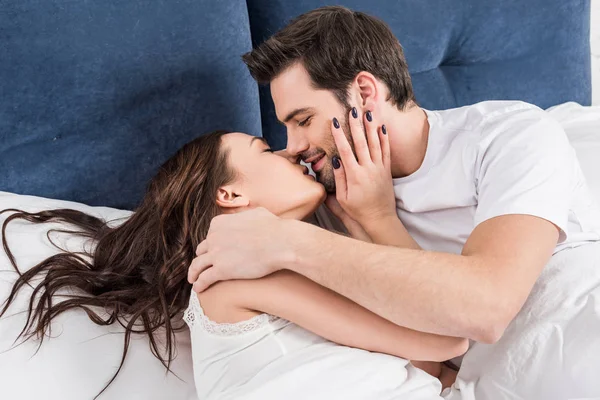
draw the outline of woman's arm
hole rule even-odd
[[[237,320],[247,319],[252,311],[259,311],[281,317],[333,342],[352,347],[389,354],[411,360],[442,361],[464,354],[468,348],[468,341],[464,339],[419,332],[399,326],[371,312],[348,299],[298,274],[288,271],[281,271],[258,280],[228,281],[218,283],[200,295],[200,299],[209,317],[224,321],[233,318]],[[220,304],[222,308],[225,300],[235,311],[235,316],[223,308],[219,309],[211,305]]]

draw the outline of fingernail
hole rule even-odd
[[[332,159],[333,168],[335,169],[339,169],[341,165],[340,162],[339,158],[336,156],[335,155]]]
[[[368,121],[371,122],[372,122],[372,115],[371,111],[367,111],[366,116]]]
[[[356,118],[358,117],[358,113],[356,108],[354,106],[352,109],[352,114],[353,118],[357,119]]]
[[[334,117],[333,119],[333,123],[335,128],[338,129],[340,128],[340,125],[337,119],[337,118]]]
[[[382,132],[385,136],[387,133],[386,126],[384,125],[382,125]]]

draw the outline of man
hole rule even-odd
[[[358,240],[338,235],[299,221],[282,220],[261,209],[216,218],[191,267],[189,278],[198,292],[219,280],[256,278],[287,268],[335,291],[399,325],[426,332],[463,337],[482,343],[496,343],[522,308],[543,269],[554,254],[600,241],[599,213],[593,205],[574,153],[561,127],[537,107],[520,102],[486,102],[462,108],[437,112],[424,110],[416,103],[408,70],[400,44],[383,21],[340,7],[323,7],[300,16],[243,58],[257,82],[270,85],[278,119],[287,127],[287,156],[310,164],[321,182],[331,194],[327,204]],[[374,159],[368,132],[389,135],[391,177],[386,175]]]

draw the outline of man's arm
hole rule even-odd
[[[282,253],[281,267],[292,270],[351,299],[366,308],[399,325],[420,331],[452,336],[465,337],[486,343],[492,343],[498,340],[507,326],[523,305],[541,271],[551,256],[559,236],[558,230],[552,223],[537,217],[522,215],[505,215],[485,221],[476,228],[467,242],[461,255],[457,255],[383,246],[361,242],[341,236],[295,221],[279,221],[286,226],[283,234],[294,239],[291,251]]]
[[[397,324],[421,331],[471,338],[483,342],[493,342],[499,339],[506,327],[521,308],[543,268],[550,258],[566,222],[570,197],[564,192],[569,185],[570,147],[563,130],[539,109],[521,105],[512,109],[511,124],[490,124],[482,134],[486,138],[477,146],[480,156],[475,163],[478,204],[474,219],[476,227],[459,255],[390,248],[355,242],[320,232],[297,234],[293,247],[290,268],[340,293]],[[375,234],[391,235],[386,244],[415,248],[414,242],[399,220],[395,227],[380,221],[393,221],[389,199],[392,181],[384,179],[389,170],[389,142],[386,135],[376,136],[370,124],[365,123],[367,141],[358,126],[350,125],[356,152],[356,158],[343,132],[334,126],[332,133],[343,162],[342,167],[334,170],[336,181],[336,194],[343,208],[362,225],[371,237]],[[290,222],[290,231],[303,229]],[[381,145],[381,158],[376,145],[378,138]],[[373,145],[369,155],[365,148]]]

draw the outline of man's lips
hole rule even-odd
[[[320,159],[324,154],[325,153],[321,153],[316,155],[305,159],[303,157],[302,161],[307,164],[311,164],[311,163]]]
[[[325,164],[325,162],[326,158],[324,154],[317,162],[313,162],[311,165],[311,167],[315,173],[321,170]]]
[[[322,154],[315,156],[308,159],[304,160],[305,163],[310,164],[313,171],[316,172],[322,168],[324,164],[325,158],[325,154]]]

